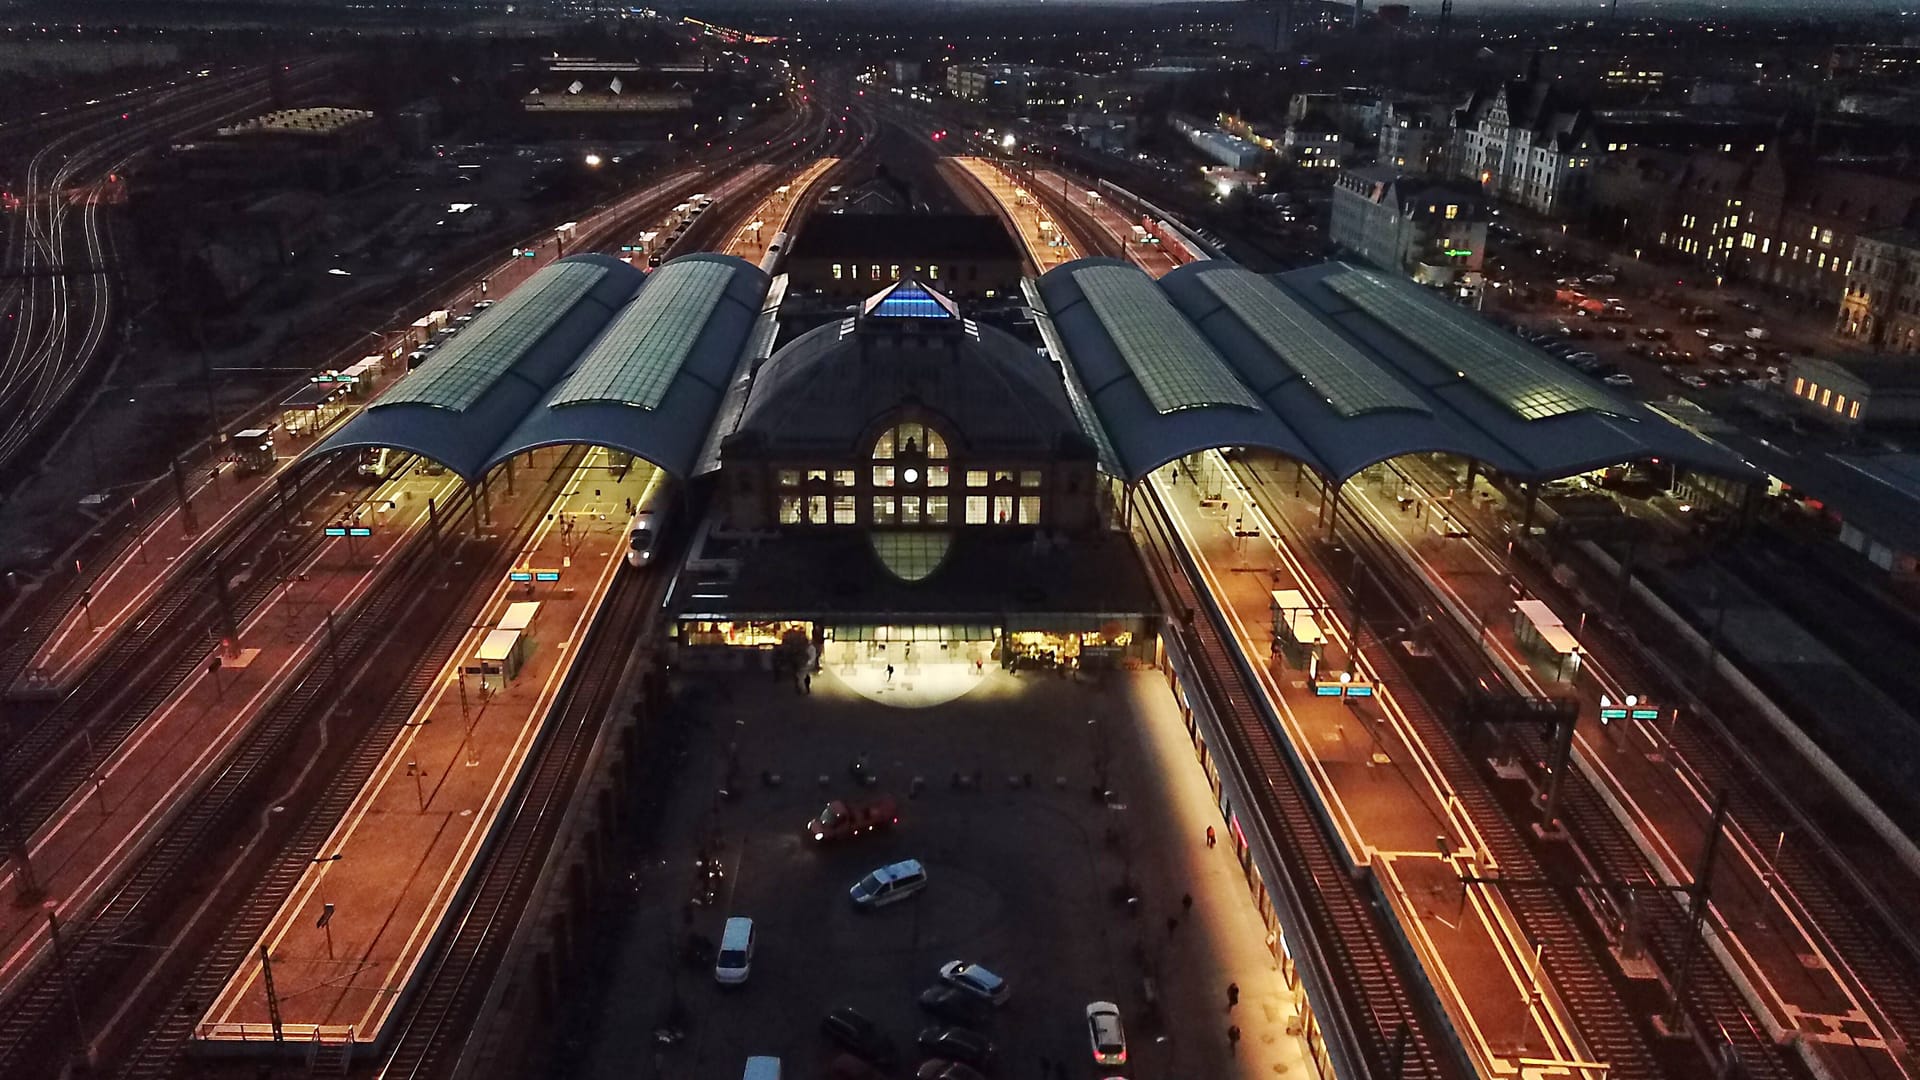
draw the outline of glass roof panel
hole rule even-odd
[[[1102,265],[1073,270],[1072,275],[1157,412],[1164,415],[1186,409],[1214,406],[1239,407],[1262,412],[1260,402],[1145,274],[1131,267]]]
[[[1290,368],[1342,416],[1351,417],[1379,410],[1401,409],[1431,415],[1421,399],[1382,368],[1307,312],[1302,304],[1253,272],[1238,267],[1202,273],[1200,280]]]
[[[1584,412],[1624,415],[1623,407],[1603,392],[1560,370],[1542,353],[1442,299],[1430,296],[1417,286],[1392,283],[1371,271],[1352,269],[1325,278],[1328,287],[1414,344],[1521,419],[1531,421]]]
[[[954,316],[924,289],[912,283],[904,283],[895,287],[867,313],[880,317],[899,318],[949,319]]]
[[[457,334],[420,368],[405,376],[371,406],[375,409],[406,402],[462,412],[472,405],[607,274],[607,268],[589,263],[561,262],[548,265]]]
[[[586,402],[609,402],[652,410],[657,408],[680,371],[728,285],[735,267],[712,261],[674,262],[655,271],[638,295],[619,312],[607,330],[558,389],[549,404],[556,406]]]

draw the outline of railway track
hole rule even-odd
[[[163,923],[184,884],[200,872],[195,856],[214,848],[261,782],[281,762],[285,749],[302,731],[324,720],[347,673],[378,648],[392,643],[389,637],[408,607],[420,600],[437,569],[431,558],[439,543],[422,535],[395,559],[396,581],[377,592],[342,626],[331,650],[321,650],[262,713],[206,783],[199,786],[167,828],[102,902],[64,931],[63,965],[43,965],[0,1014],[0,1075],[17,1076],[43,1056],[63,1009],[67,983],[77,988],[110,981],[130,958],[144,929]],[[446,511],[444,543],[471,512],[471,500],[463,496]]]
[[[1628,647],[1605,620],[1591,621],[1581,643],[1591,661],[1621,684],[1647,688],[1660,700],[1686,704],[1694,720],[1669,726],[1670,761],[1699,792],[1724,792],[1728,800],[1727,828],[1758,850],[1768,850],[1767,838],[1781,838],[1766,862],[1780,889],[1751,885],[1784,904],[1836,960],[1836,974],[1851,979],[1899,1045],[1891,1051],[1912,1063],[1910,1047],[1920,1046],[1920,939],[1902,917],[1903,899],[1883,896],[1839,850],[1843,845],[1789,796],[1769,768],[1801,768],[1792,751],[1758,739],[1766,722],[1746,713],[1734,718],[1748,735],[1737,745],[1713,707],[1693,694],[1696,683],[1647,650]],[[1585,777],[1575,772],[1577,783],[1563,789],[1568,815],[1581,814],[1584,841],[1604,847],[1615,866],[1646,865],[1644,856]],[[1522,544],[1512,565],[1530,591],[1564,608],[1596,609],[1555,580],[1533,546]],[[1582,581],[1605,581],[1611,574],[1572,551]],[[1485,546],[1492,540],[1484,522],[1461,514],[1475,541]],[[1750,1029],[1757,1023],[1741,998],[1737,1026]],[[1852,828],[1852,812],[1828,806],[1828,813],[1844,813]],[[1769,746],[1767,763],[1757,760],[1760,746]],[[1633,608],[1628,621],[1651,617]],[[1677,956],[1677,943],[1668,942],[1669,956]],[[1648,625],[1648,635],[1667,633]],[[1804,840],[1787,845],[1788,835]]]
[[[1280,749],[1279,738],[1254,700],[1247,676],[1235,663],[1218,614],[1197,583],[1198,576],[1156,498],[1141,497],[1134,503],[1149,561],[1168,596],[1180,634],[1239,761],[1256,783],[1257,811],[1271,828],[1313,931],[1318,953],[1324,956],[1346,1025],[1373,1075],[1406,1079],[1450,1077],[1465,1071],[1449,1053],[1444,1059],[1433,1034],[1445,1024],[1416,1002],[1410,979],[1402,972],[1372,904],[1312,809],[1312,801]],[[1408,1032],[1404,1057],[1391,1061],[1398,1031]],[[1315,1001],[1316,1011],[1329,1016],[1331,1003]]]
[[[278,501],[261,499],[250,516],[232,524],[188,571],[164,588],[120,631],[71,692],[7,746],[0,781],[12,795],[14,826],[28,836],[44,824],[200,665],[218,641],[223,617],[217,597],[224,589],[235,626],[241,624],[279,585],[278,571],[250,559],[247,554],[275,550],[280,565],[295,566],[320,542],[316,531],[298,539],[273,542],[284,512]],[[322,486],[338,480],[347,463],[337,462],[323,468],[315,482]],[[227,584],[238,567],[245,567],[246,579],[237,590]]]
[[[1702,1055],[1710,1062],[1729,1051],[1736,1055],[1750,1080],[1782,1080],[1799,1075],[1750,1009],[1730,974],[1701,946],[1694,959],[1683,1005]],[[1560,780],[1561,816],[1590,875],[1605,882],[1650,883],[1660,880],[1646,858],[1582,773],[1572,769]],[[1357,513],[1341,517],[1342,537],[1371,570],[1370,576],[1397,609],[1402,625],[1413,625],[1416,613],[1431,605],[1430,585],[1410,577],[1373,527]],[[1573,990],[1567,995],[1581,1029],[1596,1046],[1631,1048],[1618,1029],[1624,1027],[1645,1046],[1617,993],[1607,997],[1593,990],[1595,977],[1606,978],[1605,962],[1589,949],[1586,961],[1570,972]],[[1432,720],[1421,735],[1439,760],[1454,759],[1447,775],[1463,769],[1458,787],[1489,840],[1520,823],[1493,800],[1484,778],[1467,763],[1454,734]],[[1443,617],[1425,623],[1432,643],[1459,685],[1505,686],[1504,680],[1478,641],[1451,620]],[[1682,968],[1692,924],[1682,905],[1654,897],[1638,903],[1647,943],[1662,972],[1675,973]],[[1559,941],[1538,935],[1558,921],[1573,926],[1563,907],[1557,919],[1528,898],[1527,891],[1513,890],[1507,896],[1519,915],[1550,919],[1546,924],[1527,923],[1536,940]],[[1514,850],[1503,844],[1494,850],[1506,873],[1522,866],[1535,875],[1546,871],[1524,843]],[[1549,760],[1546,734],[1525,725],[1506,732],[1535,761]],[[1615,889],[1609,901],[1623,919],[1629,901]],[[1389,656],[1385,659],[1397,671],[1401,666]]]

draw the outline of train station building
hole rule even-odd
[[[785,283],[736,258],[704,254],[677,258],[649,274],[605,256],[572,256],[543,269],[309,453],[384,446],[429,457],[482,490],[511,476],[513,460],[547,446],[599,446],[652,463],[678,484],[677,505],[709,508],[673,594],[683,661],[735,664],[785,646],[879,654],[912,641],[982,661],[1153,662],[1158,602],[1128,530],[1132,489],[1153,472],[1215,450],[1272,455],[1328,491],[1326,527],[1339,516],[1342,485],[1397,458],[1418,455],[1461,478],[1496,475],[1531,497],[1546,482],[1636,461],[1733,479],[1717,489],[1736,493],[1757,474],[1736,455],[1589,381],[1471,314],[1395,277],[1334,262],[1267,278],[1222,260],[1190,264],[1156,279],[1118,260],[1080,259],[1020,285],[1045,347],[1037,349],[969,317],[934,281],[891,273],[848,313],[774,350]]]

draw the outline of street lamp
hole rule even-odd
[[[601,165],[603,161],[602,157],[596,153],[587,153],[584,159],[585,164],[590,167],[597,167]]]
[[[1016,136],[1010,132],[1002,136],[1001,141],[1001,146],[1005,149],[1010,151],[1016,147],[1018,143]]]

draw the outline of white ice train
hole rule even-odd
[[[671,484],[656,483],[649,486],[636,507],[629,525],[629,549],[626,556],[628,565],[635,567],[646,567],[652,564],[658,550],[663,532],[669,524],[672,493]]]

